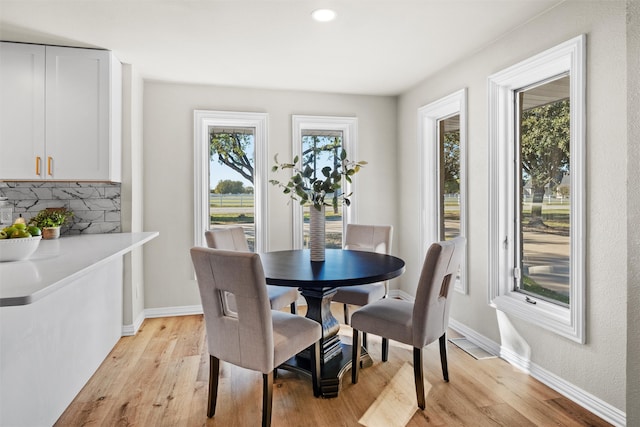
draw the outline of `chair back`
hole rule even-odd
[[[213,356],[238,366],[267,373],[274,369],[274,346],[272,316],[263,268],[258,254],[198,247],[193,247],[191,251],[191,256],[196,273],[205,319],[209,353]],[[234,296],[235,309],[227,307],[225,294],[230,294]]]
[[[449,320],[449,311],[455,282],[463,255],[466,239],[461,236],[451,240],[433,243],[428,250],[425,259],[419,281],[413,311],[413,347],[421,348],[436,340],[446,332]]]
[[[390,254],[391,250],[392,234],[393,230],[392,226],[367,225],[353,224],[347,224],[344,249],[374,252],[384,254]]]
[[[247,240],[243,228],[239,226],[231,226],[233,227],[221,228],[215,228],[205,232],[205,237],[208,247],[227,250],[233,250],[237,251],[250,252]]]
[[[345,239],[344,249],[373,252],[390,255],[392,242],[393,227],[389,225],[371,225],[347,224]],[[383,282],[385,289],[384,296],[388,295],[388,281]]]

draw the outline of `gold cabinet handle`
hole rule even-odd
[[[52,176],[52,158],[50,155],[47,159],[47,172],[49,176]]]
[[[41,159],[38,155],[36,158],[36,175],[39,176],[40,174],[40,165]]]

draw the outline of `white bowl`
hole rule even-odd
[[[32,237],[24,238],[4,239],[0,240],[0,262],[24,260],[29,258],[37,249],[41,239],[41,236],[34,236]]]

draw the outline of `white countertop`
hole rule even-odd
[[[67,236],[52,240],[41,240],[38,249],[28,260],[8,262],[0,262],[0,306],[16,306],[30,304],[63,287],[74,279],[99,266],[140,246],[158,236],[159,232],[139,232],[135,233],[116,233]]]

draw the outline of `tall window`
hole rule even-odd
[[[357,118],[351,117],[340,117],[293,115],[292,120],[292,126],[293,144],[292,149],[293,157],[298,156],[301,162],[315,162],[316,166],[339,160],[335,155],[341,146],[347,153],[349,159],[357,159]],[[339,203],[338,209],[328,208],[325,211],[327,217],[326,226],[327,247],[341,248],[343,244],[344,231],[347,223],[356,222],[357,203],[351,198],[352,204],[348,207]],[[309,206],[302,207],[294,202],[293,207],[293,247],[298,249],[307,247],[309,232]],[[341,191],[347,194],[352,192],[357,195],[354,189],[355,183],[343,182]]]
[[[267,177],[266,157],[267,113],[252,113],[196,110],[194,116],[194,241],[196,246],[205,246],[204,231],[216,226],[241,225],[245,230],[251,249],[259,252],[267,250],[266,209],[265,201]]]
[[[448,240],[460,235],[466,236],[466,88],[422,107],[418,111],[419,139],[421,150],[422,175],[421,180],[422,188],[421,192],[422,200],[421,236],[423,257],[432,243],[441,240]],[[462,259],[459,273],[455,283],[455,290],[462,293],[467,293],[466,265],[466,249]]]
[[[251,250],[255,249],[254,180],[255,127],[238,128],[214,127],[209,128],[209,196],[210,215],[209,228],[219,225],[238,225],[243,227]]]
[[[342,147],[342,131],[338,130],[308,130],[306,129],[302,131],[302,155],[301,159],[303,170],[308,165],[312,167],[315,171],[321,171],[324,166],[329,166],[333,168],[340,162],[340,154]],[[325,228],[326,248],[342,248],[343,238],[343,207],[342,203],[338,203],[336,208],[328,207],[325,210],[326,219]],[[313,205],[309,203],[304,206],[303,237],[303,248],[309,248],[310,224],[310,210]],[[328,202],[332,197],[338,197],[339,193],[332,195],[328,195],[326,199]]]
[[[516,243],[518,249],[515,253],[516,261],[515,289],[530,297],[534,297],[565,306],[570,305],[570,234],[571,230],[570,189],[570,110],[569,75],[563,75],[535,86],[516,90],[514,98],[517,112],[516,153],[517,158],[515,211],[517,228]]]
[[[438,121],[439,159],[439,202],[440,208],[439,219],[440,232],[438,237],[442,240],[449,240],[461,235],[460,207],[461,203],[461,174],[460,151],[460,114],[456,114]]]
[[[490,198],[489,203],[489,287],[491,304],[505,313],[517,316],[575,341],[584,342],[585,338],[585,184],[584,95],[585,87],[584,54],[585,36],[580,36],[489,77]]]

